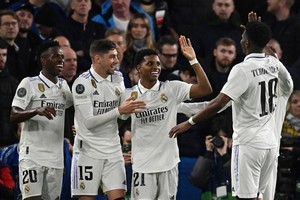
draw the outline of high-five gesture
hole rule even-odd
[[[181,35],[179,39],[179,41],[182,53],[189,61],[195,59],[196,57],[196,55],[191,43],[190,39],[185,37],[186,36]]]

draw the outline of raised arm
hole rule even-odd
[[[180,35],[179,41],[182,53],[189,61],[194,70],[196,74],[197,80],[197,84],[192,85],[190,92],[190,97],[192,98],[196,98],[208,95],[212,93],[212,88],[206,75],[196,57],[196,55],[189,38],[186,39],[185,36]]]

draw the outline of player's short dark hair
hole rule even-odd
[[[261,48],[264,48],[271,38],[272,34],[270,27],[266,24],[262,22],[256,21],[250,21],[252,22],[248,22],[246,26],[246,35],[247,35],[249,40],[257,46]]]
[[[145,56],[154,55],[158,56],[157,52],[155,50],[151,49],[144,49],[139,51],[138,51],[135,56],[134,60],[133,67],[137,67],[137,65],[138,65],[143,61]]]
[[[96,54],[98,54],[102,55],[108,53],[110,50],[117,49],[117,47],[115,43],[109,40],[103,39],[97,39],[99,40],[94,40],[90,46],[89,52],[92,59]]]
[[[36,52],[38,52],[37,56],[38,64],[41,65],[40,61],[41,57],[45,55],[47,52],[49,48],[54,47],[60,47],[59,42],[51,40],[47,40],[49,41],[46,41],[43,43],[38,47],[38,51]]]

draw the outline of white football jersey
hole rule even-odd
[[[288,73],[286,78],[279,79],[279,83],[278,92],[277,91],[278,96],[278,100],[277,107],[276,109],[273,117],[275,121],[274,122],[275,124],[274,129],[275,137],[277,138],[278,144],[279,146],[280,144],[281,134],[282,130],[283,122],[285,118],[286,112],[287,103],[290,96],[293,90],[293,81],[290,75]],[[282,77],[280,75],[279,73],[279,78]]]
[[[19,160],[26,159],[31,160],[40,165],[55,168],[63,168],[63,149],[64,125],[65,109],[71,106],[73,102],[72,99],[72,95],[69,87],[64,79],[59,78],[57,83],[55,84],[48,79],[40,72],[39,76],[24,78],[19,85],[11,106],[19,107],[24,110],[29,110],[40,107],[53,106],[56,111],[56,117],[52,120],[47,119],[46,117],[37,115],[26,121],[24,123],[21,134],[20,143],[20,155]]]
[[[276,109],[278,98],[278,89],[280,81],[287,81],[290,77],[286,69],[280,61],[272,56],[267,56],[263,53],[253,53],[246,56],[243,62],[235,65],[231,71],[227,82],[224,86],[221,92],[232,98],[233,127],[234,131],[233,136],[233,141],[234,145],[245,144],[257,148],[265,149],[278,147],[278,143],[274,133],[275,120],[271,120]]]
[[[174,81],[158,82],[150,89],[143,88],[139,80],[139,84],[130,89],[126,89],[122,97],[122,101],[131,96],[135,96],[137,100],[144,101],[146,104],[146,108],[140,112],[131,114],[132,126],[131,124],[132,134],[132,155],[133,171],[143,173],[153,173],[166,171],[174,168],[179,161],[179,153],[176,139],[172,138],[169,138],[169,131],[177,124],[177,115],[178,105],[183,101],[190,99],[190,89],[191,85],[180,81]]]
[[[125,89],[122,74],[116,71],[113,75],[110,75],[105,79],[100,76],[94,71],[93,66],[89,70],[79,76],[75,81],[72,87],[75,111],[75,120],[74,120],[76,132],[77,133],[75,138],[74,151],[78,151],[93,158],[100,159],[104,159],[122,157],[121,147],[118,132],[118,126],[117,119],[120,114],[118,110],[121,92]]]

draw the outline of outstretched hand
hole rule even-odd
[[[185,37],[186,36],[181,35],[179,39],[179,41],[182,53],[189,61],[195,59],[196,57],[196,55],[191,43],[190,39]]]
[[[54,120],[52,119],[56,116],[56,112],[54,108],[49,106],[45,107],[40,107],[35,109],[37,110],[35,110],[38,115],[47,117],[50,120]]]
[[[172,138],[174,137],[175,138],[180,134],[190,129],[191,128],[191,124],[187,121],[183,122],[177,125],[171,129],[169,133],[169,137]]]
[[[120,114],[127,114],[139,112],[142,110],[140,109],[145,109],[146,104],[145,103],[144,101],[134,101],[135,97],[132,96],[127,99],[120,105],[118,109],[119,109]]]

